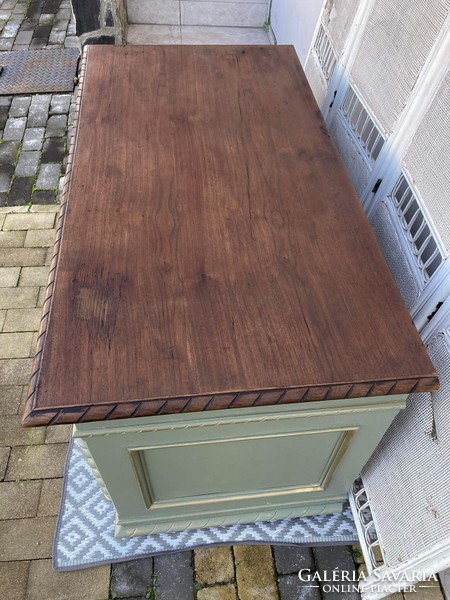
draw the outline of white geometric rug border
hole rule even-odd
[[[78,445],[72,442],[67,457],[61,506],[55,534],[53,553],[53,566],[56,571],[65,571],[86,568],[111,563],[152,556],[163,553],[209,546],[243,544],[295,544],[306,546],[351,544],[357,542],[357,534],[350,508],[346,502],[341,513],[292,519],[226,526],[127,538],[114,538],[115,511],[112,504],[105,499]]]

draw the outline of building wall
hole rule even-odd
[[[320,14],[322,7],[322,0],[273,0],[271,11],[271,25],[277,40],[277,44],[294,44],[302,65],[305,65],[306,60]]]

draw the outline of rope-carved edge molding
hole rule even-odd
[[[372,397],[412,393],[416,391],[430,391],[436,388],[436,378],[410,379],[369,383],[363,383],[264,390],[253,392],[244,391],[242,392],[155,399],[145,399],[120,403],[100,404],[95,405],[91,404],[78,407],[63,407],[59,409],[35,409],[31,406],[27,412],[23,422],[25,426],[47,425],[71,423],[82,423],[148,416],[188,413],[235,408],[248,408],[260,406],[280,405],[325,400]]]
[[[25,408],[23,425],[37,425],[36,419],[33,418],[40,373],[47,329],[51,311],[53,292],[56,276],[59,254],[67,207],[75,149],[78,131],[78,127],[87,60],[87,47],[86,47],[79,62],[78,79],[78,87],[71,133],[67,165],[65,175],[55,239],[44,303],[42,316],[38,333],[35,356],[32,367],[32,371]]]

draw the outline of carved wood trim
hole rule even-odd
[[[181,397],[162,399],[146,399],[120,404],[113,404],[91,405],[78,408],[71,407],[48,410],[29,410],[23,422],[25,426],[71,423],[83,423],[97,421],[104,421],[137,417],[162,415],[227,409],[232,408],[248,408],[264,405],[264,398],[266,394],[271,400],[270,405],[279,405],[320,400],[324,399],[331,400],[362,397],[378,397],[372,392],[377,392],[381,386],[389,391],[388,395],[407,394],[414,392],[419,384],[421,391],[432,391],[436,387],[437,377],[427,379],[413,379],[357,384],[342,384],[334,386],[320,386],[271,390],[264,390],[254,393],[244,391],[233,394],[227,393],[204,396]],[[349,390],[346,395],[342,395],[343,385]],[[367,390],[365,394],[359,393],[363,387]],[[274,401],[274,394],[278,394],[278,400]]]

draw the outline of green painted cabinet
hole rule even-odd
[[[117,511],[116,535],[125,536],[317,514],[340,510],[348,489],[395,415],[404,405],[404,395],[319,402],[309,402],[292,405],[211,411],[200,413],[138,418],[76,425],[74,433],[106,494],[113,502]]]

